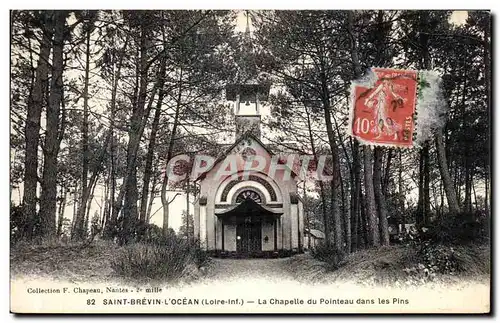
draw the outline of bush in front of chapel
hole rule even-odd
[[[201,250],[198,243],[184,238],[171,233],[158,239],[135,243],[124,246],[122,250],[115,259],[111,260],[111,265],[115,273],[120,276],[140,280],[160,280],[168,282],[175,282],[196,279],[200,274],[200,268],[205,266],[210,261],[205,251]]]

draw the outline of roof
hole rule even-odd
[[[258,203],[251,199],[245,199],[243,202],[224,211],[215,213],[218,217],[223,218],[228,218],[234,216],[237,218],[247,217],[248,216],[261,217],[261,218],[265,217],[276,218],[283,214],[280,212],[276,212],[270,208],[265,207],[265,206]]]
[[[315,229],[305,229],[304,231],[314,237],[320,239],[325,239],[325,235],[322,231]]]
[[[267,101],[270,90],[270,84],[262,84],[257,82],[250,84],[228,84],[226,87],[226,99],[230,101],[235,101],[238,94],[244,96],[248,96],[254,94],[259,94],[259,101]]]
[[[195,182],[199,180],[203,180],[206,176],[215,166],[226,158],[230,153],[240,142],[249,138],[255,140],[258,144],[264,148],[269,155],[273,156],[275,153],[256,136],[253,134],[251,129],[244,133],[231,145],[221,154],[217,158],[211,167],[206,171],[198,176],[195,180]],[[290,168],[292,177],[294,178],[298,176],[296,172]],[[285,166],[288,167],[286,163]]]
[[[219,163],[224,160],[237,145],[242,141],[246,139],[251,138],[253,139],[267,151],[270,155],[274,155],[274,154],[266,145],[262,143],[260,139],[258,138],[249,130],[241,135],[241,136],[220,155],[218,157],[213,164],[207,171],[203,173],[198,176],[195,181],[201,180],[205,178],[207,173],[208,173]]]

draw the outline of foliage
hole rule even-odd
[[[170,235],[152,243],[136,243],[125,246],[124,251],[112,260],[112,267],[117,275],[137,279],[147,278],[152,279],[163,279],[169,281],[174,281],[182,278],[191,277],[197,274],[199,268],[206,265],[209,259],[205,252],[201,250],[196,242],[190,242],[174,235]]]
[[[24,223],[22,205],[11,205],[10,212],[10,239],[11,243],[14,243],[18,241],[22,238],[22,233],[21,231],[23,227]]]
[[[489,219],[479,212],[475,214],[462,213],[455,217],[448,215],[448,214],[432,223],[429,228],[424,227],[418,235],[408,236],[410,241],[408,245],[417,251],[413,264],[404,269],[407,274],[414,279],[423,282],[435,279],[436,275],[441,274],[447,275],[468,274],[481,274],[489,272],[489,255],[485,248],[489,238],[488,231],[489,223]]]
[[[489,218],[485,213],[477,212],[475,214],[469,213],[462,213],[455,216],[445,215],[430,225],[428,229],[424,230],[421,234],[421,239],[426,242],[457,245],[461,244],[465,244],[473,242],[486,242],[489,238]]]
[[[415,283],[423,283],[437,279],[438,276],[475,275],[490,274],[490,257],[488,245],[474,243],[455,246],[427,241],[423,243],[418,247],[416,257],[412,263],[408,263],[406,268],[402,269],[407,275],[408,281]]]
[[[181,215],[182,221],[181,227],[179,229],[179,235],[182,237],[186,237],[186,238],[195,236],[194,235],[194,218],[192,213],[190,213],[188,218],[186,211],[184,210],[183,210]]]
[[[314,258],[325,262],[327,269],[331,271],[336,270],[345,265],[346,261],[346,255],[343,251],[339,250],[332,244],[322,243],[311,249],[311,253]]]

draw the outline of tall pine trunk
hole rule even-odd
[[[358,235],[362,234],[359,228],[360,218],[360,207],[361,183],[360,170],[359,143],[354,139],[352,151],[353,159],[353,166],[351,170],[353,174],[352,176],[351,193],[351,207],[352,233],[352,250],[355,251],[358,249]]]
[[[442,127],[436,130],[434,138],[436,146],[437,156],[439,168],[448,201],[449,210],[452,215],[457,215],[460,211],[457,197],[449,171],[446,153],[443,141],[443,129]],[[432,70],[430,54],[428,46],[428,33],[420,33],[420,41],[421,55],[424,69]],[[428,22],[428,12],[422,10],[421,17],[420,15],[422,29],[427,28]]]
[[[190,241],[189,227],[190,223],[189,224],[190,214],[190,180],[189,175],[186,179],[186,223],[186,232],[187,240]]]
[[[175,139],[177,131],[181,109],[181,105],[183,86],[183,70],[181,66],[179,73],[179,78],[177,99],[173,126],[171,131],[167,153],[167,157],[165,166],[168,165],[169,162],[172,157]],[[168,234],[169,220],[169,203],[167,195],[168,177],[167,171],[165,167],[165,172],[163,177],[161,189],[161,200],[163,212],[163,234],[166,235]]]
[[[56,209],[57,187],[57,156],[60,148],[58,139],[60,118],[60,113],[63,89],[63,53],[65,29],[65,23],[68,12],[63,10],[57,10],[54,15],[54,34],[53,47],[52,76],[46,116],[46,132],[44,148],[44,164],[40,202],[40,235],[44,237],[51,237],[55,235],[56,231]]]
[[[89,95],[89,83],[90,61],[90,42],[91,30],[90,26],[85,26],[87,29],[85,35],[85,67],[84,78],[83,101],[84,109],[82,127],[82,139],[81,143],[82,147],[82,172],[81,176],[82,180],[81,195],[82,199],[80,203],[75,224],[75,230],[72,238],[79,240],[84,239],[86,235],[85,224],[85,218],[87,202],[86,198],[88,196],[87,191],[91,188],[88,184],[89,160],[89,107],[88,103]]]
[[[33,87],[28,102],[25,130],[25,148],[24,175],[23,181],[24,185],[23,204],[24,225],[23,230],[23,236],[29,239],[32,237],[35,223],[37,218],[37,212],[36,208],[37,204],[38,166],[38,150],[40,135],[40,123],[41,115],[44,104],[44,92],[47,87],[48,79],[49,66],[48,62],[52,44],[52,14],[45,10],[42,14],[43,21],[42,38]]]
[[[59,210],[56,234],[59,238],[62,232],[62,229],[64,217],[64,212],[66,207],[67,195],[68,189],[62,186],[61,190],[61,194],[59,208]]]
[[[380,229],[380,241],[382,245],[389,245],[389,239],[388,222],[387,215],[388,215],[385,196],[384,195],[382,184],[382,176],[381,172],[382,166],[382,159],[383,151],[381,147],[376,147],[374,150],[373,183],[375,192],[375,197],[377,205],[377,209],[379,217]]]
[[[330,93],[328,87],[328,82],[326,78],[324,67],[321,68],[320,75],[320,79],[322,91],[321,96],[322,106],[326,127],[328,142],[332,156],[332,179],[330,183],[331,189],[330,201],[332,218],[333,220],[333,229],[335,246],[337,250],[343,250],[343,236],[342,232],[340,210],[339,211],[338,193],[340,185],[340,176],[339,155],[334,132],[331,113],[332,113],[330,103]]]
[[[405,197],[405,192],[403,188],[403,175],[402,177],[403,170],[402,153],[403,152],[399,151],[399,164],[398,181],[399,201],[398,205],[401,216],[400,224],[402,225],[402,232],[406,232],[405,226],[406,222]]]
[[[164,57],[161,62],[161,66],[159,74],[159,93],[154,117],[153,119],[146,158],[146,163],[144,171],[143,184],[143,188],[141,196],[140,221],[143,222],[147,222],[147,215],[149,190],[149,186],[152,174],[153,168],[153,163],[154,151],[156,147],[156,139],[159,126],[160,117],[161,113],[161,107],[163,102],[164,94],[165,94],[164,90],[166,67],[166,57]]]
[[[318,182],[320,189],[320,194],[322,215],[324,227],[325,240],[327,244],[330,244],[331,242],[330,226],[328,213],[326,207],[326,200],[324,184],[322,180]],[[304,108],[306,113],[306,117],[308,130],[308,135],[315,164],[316,166],[318,161],[316,147],[314,140],[310,115],[310,111],[308,110],[307,105],[304,104]],[[310,238],[309,241],[310,243]]]
[[[442,129],[438,129],[438,130],[435,136],[435,140],[438,159],[438,163],[441,176],[443,182],[444,188],[447,198],[449,210],[452,215],[460,214],[460,210],[456,193],[454,189],[452,180],[447,166],[445,150],[443,142],[443,138]]]
[[[140,42],[138,72],[138,82],[139,88],[137,98],[133,107],[128,133],[129,139],[127,149],[127,170],[122,188],[124,201],[123,204],[123,223],[121,239],[121,243],[127,243],[133,235],[138,218],[138,211],[137,204],[139,195],[137,185],[137,162],[138,150],[140,142],[149,111],[145,113],[145,104],[147,95],[148,75],[149,64],[148,63],[148,49],[150,45],[150,34],[148,22],[143,20],[140,29]],[[152,90],[151,101],[153,100],[155,94],[156,88]]]
[[[116,229],[118,214],[122,204],[123,194],[119,197],[118,202],[116,199],[116,180],[117,176],[116,167],[116,150],[117,146],[115,143],[115,135],[116,101],[119,82],[121,75],[121,71],[124,55],[120,55],[118,62],[116,64],[116,70],[112,75],[112,84],[110,108],[110,131],[111,135],[110,140],[110,172],[111,182],[109,204],[109,221],[106,221],[106,225],[104,229],[104,237],[109,238],[113,237]],[[127,36],[121,52],[125,52],[129,42],[129,38]],[[113,63],[117,57],[113,54]]]
[[[365,196],[365,206],[366,216],[368,224],[368,231],[369,243],[373,246],[377,246],[380,244],[379,225],[378,217],[377,208],[375,200],[375,188],[373,182],[372,163],[373,165],[372,155],[370,147],[364,145],[363,149],[364,163],[364,174]]]
[[[372,162],[372,156],[370,148],[367,146],[363,147],[364,176],[365,194],[364,193],[366,217],[368,222],[369,243],[374,246],[379,246],[379,237],[378,220],[373,183]],[[361,77],[361,66],[359,58],[356,39],[354,33],[354,13],[350,10],[347,14],[347,26],[350,37],[351,45],[351,55],[354,71],[354,78],[357,79]]]

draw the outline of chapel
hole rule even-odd
[[[269,99],[270,84],[267,80],[259,78],[254,64],[247,54],[241,61],[239,76],[236,81],[226,85],[225,99],[234,105],[235,142],[219,155],[211,167],[196,179],[199,192],[195,203],[194,222],[194,232],[202,248],[210,252],[213,256],[252,257],[274,257],[291,255],[302,251],[304,238],[304,215],[303,204],[298,192],[299,176],[283,163],[276,167],[275,159],[276,155],[261,140],[261,104]],[[246,41],[246,52],[251,54],[251,48],[248,21],[247,20]],[[264,163],[256,170],[248,170],[248,166],[254,162]]]

